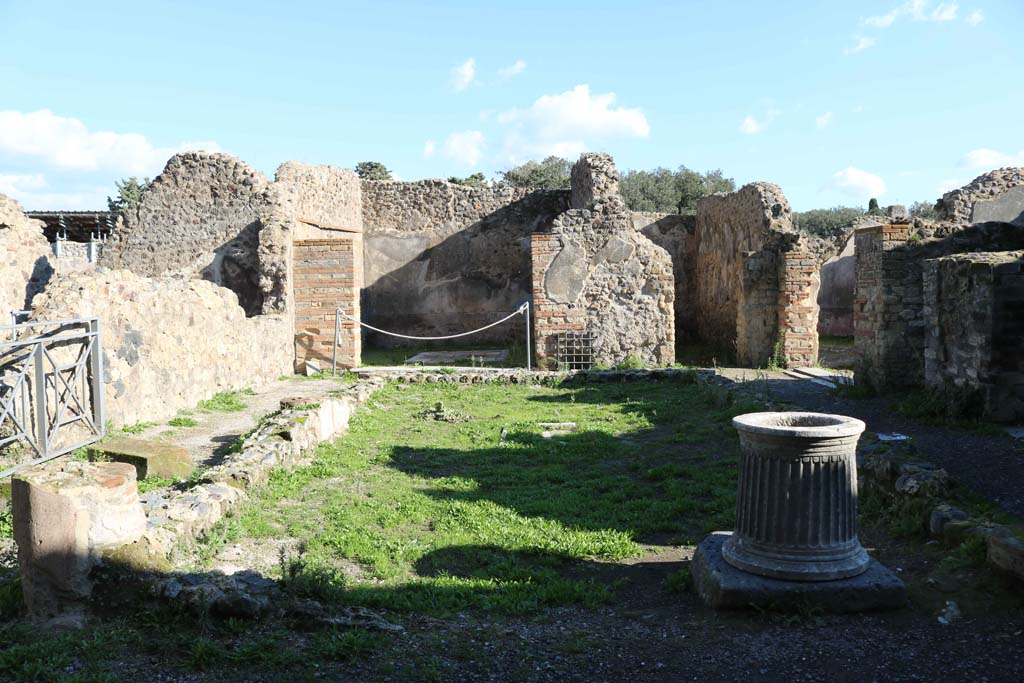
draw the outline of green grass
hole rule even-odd
[[[154,422],[139,422],[129,425],[122,426],[119,430],[122,433],[136,435],[156,425]]]
[[[730,417],[753,407],[736,405],[694,383],[640,383],[569,388],[536,388],[514,385],[413,385],[401,390],[392,386],[376,394],[373,408],[358,412],[343,440],[320,448],[311,466],[273,474],[267,487],[212,535],[215,544],[247,537],[294,537],[302,540],[304,554],[287,559],[281,571],[291,591],[323,600],[440,614],[474,608],[521,614],[554,605],[596,605],[613,599],[615,580],[606,570],[614,563],[642,554],[646,545],[693,542],[710,530],[731,527],[734,506],[737,447]],[[554,439],[543,439],[536,422],[577,422],[577,432]],[[425,406],[439,405],[462,419],[446,421],[421,417]]]
[[[179,416],[169,420],[167,424],[174,427],[194,427],[198,425],[198,422],[194,419],[190,417]]]
[[[247,405],[241,396],[246,395],[252,395],[252,390],[243,390],[241,391],[229,391],[219,392],[209,399],[202,401],[198,404],[199,409],[212,412],[239,412],[245,409]]]

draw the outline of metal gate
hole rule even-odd
[[[96,318],[21,323],[0,329],[0,451],[14,442],[25,442],[34,452],[34,459],[0,471],[0,479],[19,469],[55,458],[97,441],[104,436],[105,428],[103,397],[103,359],[100,323]]]

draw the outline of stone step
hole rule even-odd
[[[94,444],[88,448],[88,456],[91,461],[108,460],[131,464],[136,468],[138,479],[161,477],[180,479],[186,478],[193,472],[193,463],[189,450],[177,445],[139,439],[119,438]]]

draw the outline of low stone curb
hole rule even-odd
[[[553,371],[483,368],[460,368],[442,372],[435,368],[403,368],[383,367],[379,368],[358,368],[353,371],[360,378],[384,378],[402,383],[437,383],[460,384],[494,383],[501,384],[548,384],[569,382],[602,383],[653,381],[666,381],[703,378],[714,376],[714,370],[671,368],[646,370],[599,370]]]
[[[266,419],[243,442],[238,452],[229,454],[222,463],[206,471],[200,483],[185,490],[161,489],[140,496],[148,519],[146,529],[141,540],[108,554],[108,559],[138,569],[168,570],[173,552],[176,548],[205,534],[233,507],[248,497],[248,490],[265,483],[275,468],[294,466],[303,462],[315,446],[328,441],[344,432],[355,409],[386,383],[384,377],[366,377],[351,387],[339,391],[337,397],[329,397],[313,405],[288,408]]]

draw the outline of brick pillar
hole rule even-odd
[[[820,273],[817,259],[809,252],[798,249],[783,253],[780,263],[778,308],[779,340],[782,345],[781,351],[787,367],[812,367],[817,361],[819,347],[817,325],[819,312],[817,297],[820,284]]]
[[[333,353],[335,310],[339,308],[346,314],[360,320],[360,293],[363,278],[362,241],[358,234],[335,239],[295,240],[293,247],[293,279],[295,312],[296,370],[301,370],[307,360],[314,361],[324,370],[330,367]],[[342,319],[337,357],[339,367],[348,368],[359,366],[361,360],[361,335],[358,323]]]
[[[532,301],[534,356],[537,368],[555,369],[557,361],[555,357],[557,333],[564,331],[581,331],[585,329],[586,310],[551,301],[547,297],[545,286],[545,277],[554,259],[561,250],[562,246],[558,235],[550,233],[533,233],[531,237]]]

